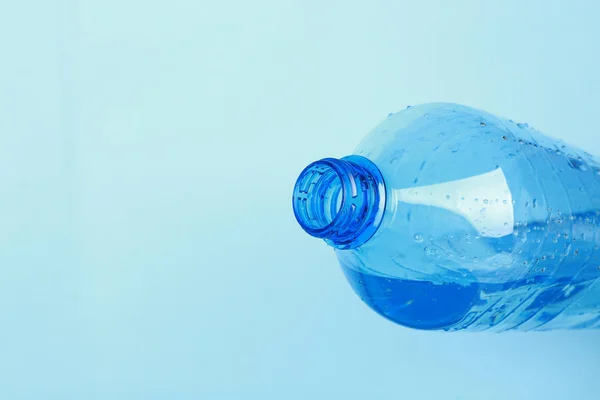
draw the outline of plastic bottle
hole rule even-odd
[[[516,123],[467,106],[445,103],[434,103],[411,107],[389,116],[364,138],[353,155],[339,159],[327,158],[312,163],[302,171],[295,185],[292,202],[296,219],[307,233],[323,240],[333,248],[351,287],[369,307],[397,324],[417,329],[440,330],[538,330],[600,328],[600,163],[589,154],[546,136],[525,124]]]

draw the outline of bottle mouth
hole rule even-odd
[[[356,247],[362,244],[374,234],[380,224],[385,206],[385,186],[380,172],[372,162],[362,156],[349,156],[341,159],[327,158],[312,163],[302,171],[295,184],[293,196],[293,208],[296,219],[303,229],[311,236],[323,239],[332,246],[343,249]]]
[[[326,237],[329,230],[337,221],[340,216],[340,212],[344,204],[345,196],[343,188],[343,179],[347,178],[335,162],[324,159],[312,163],[302,171],[295,185],[293,207],[296,218],[298,222],[306,232],[313,236],[321,238]]]

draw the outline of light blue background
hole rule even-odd
[[[428,101],[455,101],[528,123],[549,134],[600,155],[600,133],[597,122],[600,99],[600,7],[598,1],[372,1],[368,2],[260,0],[250,1],[3,1],[0,11],[0,399],[16,399],[597,399],[600,368],[600,332],[556,332],[541,334],[446,334],[415,331],[396,326],[373,313],[349,290],[330,248],[301,231],[291,212],[291,189],[300,170],[315,158],[347,156],[367,132],[390,112]]]

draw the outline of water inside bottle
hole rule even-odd
[[[600,327],[600,285],[598,275],[600,264],[600,253],[594,241],[587,240],[583,227],[592,223],[597,217],[596,211],[574,215],[570,220],[583,222],[573,225],[573,234],[556,241],[548,238],[548,223],[544,221],[528,225],[530,241],[541,239],[539,255],[527,254],[518,259],[512,259],[513,263],[523,265],[521,277],[516,277],[510,280],[495,282],[490,277],[482,279],[473,276],[474,271],[462,270],[463,279],[449,278],[445,282],[438,279],[426,280],[415,274],[415,279],[408,278],[410,271],[401,278],[370,273],[340,258],[342,269],[352,288],[365,303],[379,314],[396,323],[412,328],[430,330],[436,329],[453,330],[545,330],[561,328],[580,329]],[[505,238],[480,238],[483,244],[496,252],[509,244],[509,240]],[[487,259],[477,260],[483,270]],[[419,243],[423,240],[419,233],[414,240]],[[588,239],[593,239],[593,234],[588,234]],[[371,258],[370,264],[378,262]],[[571,236],[578,236],[575,242]],[[491,270],[499,268],[495,264]]]

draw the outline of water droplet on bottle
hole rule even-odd
[[[505,135],[501,137],[503,138],[502,139],[505,141],[509,140],[507,139],[509,138]]]
[[[486,126],[486,123],[482,121],[481,123],[480,121],[480,126],[486,127],[484,126]]]
[[[423,238],[422,234],[418,233],[417,232],[414,236],[414,240],[418,243],[422,243],[423,242]]]
[[[363,281],[361,280],[360,280],[357,282],[361,285],[363,285]]]
[[[476,203],[480,201],[478,200],[480,199],[476,198],[474,200]]]
[[[395,114],[393,113],[389,113],[387,117],[388,117],[388,118],[393,116]]]
[[[532,207],[535,208],[537,207],[537,200],[534,198],[533,200]]]
[[[553,238],[553,243],[557,243],[558,241],[558,239],[557,238]]]
[[[411,107],[413,106],[409,105],[405,108],[408,109],[413,108]]]
[[[504,205],[508,204],[508,201],[507,200],[503,200],[503,204],[506,204]]]
[[[465,199],[465,197],[461,197],[461,200],[464,201]]]
[[[485,199],[484,198],[483,203],[487,205],[488,203],[489,205],[489,200],[487,199]]]
[[[517,123],[517,126],[520,128],[527,128],[528,126],[528,124],[526,123]]]
[[[474,257],[473,260],[473,262],[478,262],[479,261],[478,257]]]
[[[445,197],[448,201],[451,197],[450,195],[446,195]]]
[[[557,225],[558,224],[562,224],[563,220],[559,218],[557,219],[556,220]]]

